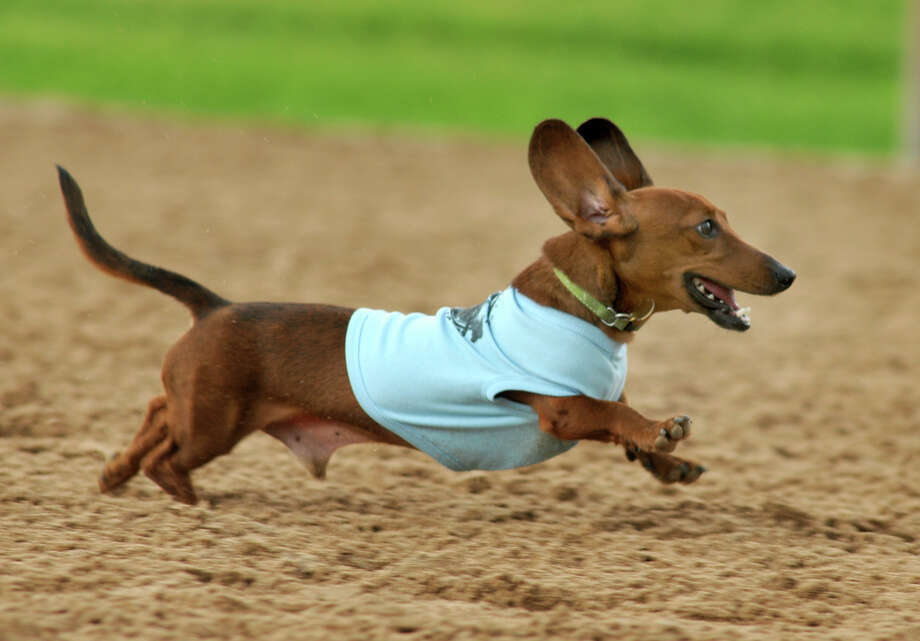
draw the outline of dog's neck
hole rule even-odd
[[[618,281],[613,257],[605,247],[577,233],[570,232],[547,240],[543,247],[543,255],[517,275],[512,282],[513,286],[537,303],[554,308],[577,317],[599,328],[613,340],[623,343],[630,342],[634,336],[634,331],[621,331],[606,325],[571,293],[565,287],[555,275],[553,269],[561,269],[573,281],[601,302],[619,311],[632,311],[623,307],[629,304],[627,293]]]

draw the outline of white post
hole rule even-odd
[[[907,22],[904,65],[904,89],[905,93],[904,110],[904,152],[909,163],[920,166],[920,0],[911,0],[906,8],[906,14]]]

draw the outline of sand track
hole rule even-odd
[[[60,162],[80,181],[100,231],[125,252],[187,274],[232,299],[312,300],[429,312],[444,304],[474,304],[503,285],[535,256],[543,239],[562,230],[527,174],[524,147],[359,136],[336,138],[265,129],[188,125],[93,114],[46,104],[0,104],[0,457],[0,639],[197,638],[314,639],[920,639],[920,441],[918,316],[920,299],[917,175],[862,163],[654,151],[636,144],[657,183],[699,191],[726,209],[741,235],[797,269],[799,281],[775,300],[741,295],[753,308],[753,330],[742,335],[721,331],[702,317],[673,313],[654,318],[630,349],[629,400],[648,416],[692,415],[695,434],[680,450],[711,470],[690,488],[663,488],[614,448],[587,444],[535,468],[498,473],[452,473],[417,453],[369,445],[337,453],[325,483],[316,482],[278,442],[258,434],[195,475],[202,503],[194,509],[173,503],[144,477],[115,497],[98,496],[94,481],[105,457],[128,443],[159,384],[158,367],[166,349],[189,323],[185,310],[159,294],[103,276],[79,256],[65,222],[52,164]]]

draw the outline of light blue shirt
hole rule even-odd
[[[407,314],[362,308],[355,311],[348,325],[345,349],[348,375],[357,400],[367,414],[384,427],[453,470],[501,470],[538,463],[570,449],[578,442],[562,440],[539,430],[538,417],[530,407],[498,396],[501,392],[515,390],[553,396],[583,395],[611,402],[620,398],[627,372],[627,347],[608,338],[600,329],[569,314],[538,304],[510,286],[472,308],[441,308],[435,315]]]

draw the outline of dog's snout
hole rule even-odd
[[[795,272],[782,264],[776,263],[773,270],[773,274],[777,287],[774,293],[778,293],[786,290],[791,286],[796,277]]]

